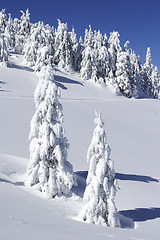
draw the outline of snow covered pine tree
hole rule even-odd
[[[115,174],[112,160],[110,158],[110,148],[107,142],[105,130],[103,128],[104,124],[99,113],[96,112],[96,116],[95,123],[97,125],[94,131],[93,137],[87,153],[87,159],[89,163],[89,169],[87,179],[87,184],[86,189],[84,195],[84,206],[80,213],[80,218],[89,223],[101,225],[105,225],[115,227],[119,227],[120,225],[116,207],[115,206],[114,199],[116,191]]]
[[[63,117],[62,110],[62,106],[58,100],[60,94],[56,84],[54,82],[53,71],[52,67],[48,65],[44,76],[40,80],[35,92],[34,98],[35,98],[36,111],[32,119],[31,124],[30,137],[29,135],[30,145],[30,162],[27,171],[27,176],[28,178],[26,182],[27,185],[36,189],[44,193],[47,197],[52,198],[57,195],[62,194],[66,195],[69,194],[72,187],[76,182],[74,175],[72,166],[67,160],[67,156],[69,145],[67,138],[64,135],[64,130],[62,126]]]

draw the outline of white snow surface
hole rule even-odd
[[[30,122],[35,110],[33,95],[38,82],[38,78],[31,69],[22,65],[23,60],[23,56],[12,53],[10,57],[11,66],[7,68],[0,65],[0,186],[0,239],[5,240],[34,240],[36,239],[41,240],[53,238],[57,240],[70,239],[78,240],[85,239],[99,240],[103,239],[108,240],[159,240],[160,214],[160,162],[159,158],[160,154],[160,102],[157,100],[146,99],[138,100],[125,98],[121,96],[117,96],[112,89],[95,84],[90,80],[85,82],[80,79],[76,73],[66,73],[61,69],[55,68],[55,78],[56,82],[61,89],[61,97],[60,101],[63,106],[65,133],[70,143],[69,156],[69,160],[72,164],[78,180],[78,185],[72,189],[74,195],[68,198],[64,197],[50,199],[46,199],[42,194],[30,189],[25,186],[26,171],[29,161],[29,143],[28,138],[30,127]],[[111,158],[114,162],[114,166],[119,187],[115,200],[121,223],[121,228],[103,227],[79,221],[77,217],[82,207],[82,197],[84,192],[88,166],[86,159],[87,150],[92,138],[94,127],[94,109],[100,110],[105,123],[105,127],[108,143],[111,149]]]

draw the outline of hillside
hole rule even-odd
[[[97,85],[90,80],[86,81],[81,80],[76,73],[68,74],[61,69],[55,67],[55,81],[61,89],[61,97],[60,101],[63,106],[65,132],[70,143],[69,160],[72,164],[76,173],[79,185],[72,189],[76,196],[69,198],[62,197],[52,200],[46,199],[39,194],[25,187],[25,174],[29,159],[29,147],[28,136],[30,128],[30,121],[35,111],[33,95],[36,86],[38,82],[38,78],[34,73],[31,68],[23,66],[23,56],[12,53],[10,57],[11,67],[0,67],[0,110],[1,114],[0,123],[0,232],[0,239],[7,240],[11,239],[16,240],[41,239],[54,238],[59,240],[64,239],[89,239],[98,240],[105,239],[126,240],[130,239],[159,240],[160,210],[159,197],[160,195],[159,174],[160,164],[159,158],[160,152],[160,130],[159,126],[160,118],[159,100],[143,99],[145,100],[128,99],[121,96],[116,96],[113,90],[108,88]],[[98,226],[77,221],[75,219],[81,208],[82,204],[82,199],[88,167],[86,160],[86,153],[92,137],[94,126],[94,109],[101,109],[109,144],[112,150],[111,157],[115,165],[116,175],[120,189],[116,196],[116,205],[119,211],[122,228],[118,229]]]

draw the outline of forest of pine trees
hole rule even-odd
[[[20,19],[16,18],[12,19],[11,14],[6,14],[5,9],[2,9],[0,13],[0,61],[1,65],[8,65],[9,52],[12,51],[24,55],[24,64],[34,69],[38,73],[42,72],[43,67],[49,64],[57,66],[64,69],[69,72],[75,71],[79,72],[80,77],[85,80],[92,80],[98,83],[102,83],[113,86],[116,92],[120,93],[129,98],[160,98],[160,75],[156,66],[152,65],[151,49],[147,48],[146,61],[143,66],[138,55],[137,56],[133,50],[128,48],[129,40],[122,47],[120,43],[120,33],[113,31],[108,38],[106,34],[102,35],[101,31],[93,31],[91,27],[85,30],[84,41],[80,38],[78,42],[74,27],[70,32],[68,29],[67,23],[63,23],[58,19],[58,27],[56,28],[47,24],[45,26],[43,22],[31,23],[30,18],[30,14],[28,8],[25,12],[21,11],[21,15]]]

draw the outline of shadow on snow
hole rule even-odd
[[[20,70],[25,70],[30,72],[34,72],[35,71],[31,68],[30,67],[21,65],[21,66],[14,63],[12,63],[7,67],[10,68],[14,68]]]
[[[63,84],[66,83],[73,84],[77,84],[83,86],[84,86],[81,82],[74,80],[70,79],[66,77],[59,76],[55,75],[54,78],[57,85],[58,86],[63,89],[66,90],[67,90],[67,87]]]
[[[83,197],[86,186],[86,181],[88,173],[88,171],[77,171],[75,173],[77,180],[78,186],[74,186],[72,189],[73,192],[77,195],[82,198]],[[151,177],[149,176],[136,175],[132,174],[128,174],[116,173],[115,176],[115,178],[119,180],[134,181],[142,182],[147,183],[154,182],[159,183],[159,180]]]
[[[147,183],[154,182],[159,183],[159,180],[155,178],[153,178],[149,176],[138,175],[132,174],[128,174],[116,173],[115,176],[115,178],[119,180],[134,181],[142,182]],[[88,173],[88,171],[77,171],[75,173],[77,180],[78,186],[74,186],[72,190],[74,193],[80,197],[84,197],[83,196],[86,186],[86,181]]]
[[[128,174],[116,173],[115,177],[117,178],[115,179],[123,180],[136,181],[148,183],[153,182],[157,182],[158,184],[159,180],[154,178],[153,178],[149,176],[138,175],[132,174]]]
[[[0,182],[6,183],[18,186],[24,186],[24,183],[22,182],[12,182],[12,181],[1,178],[0,177]]]
[[[120,212],[118,213],[128,218],[130,218],[135,222],[141,222],[149,220],[154,220],[152,219],[160,218],[160,208],[156,208],[153,207],[149,208],[138,208],[131,210],[118,211]]]

